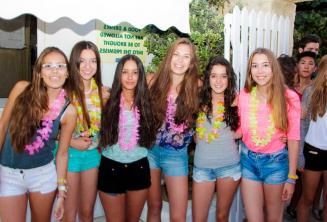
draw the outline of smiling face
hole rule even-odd
[[[313,58],[312,57],[306,56],[301,58],[297,65],[298,71],[298,75],[303,78],[311,78],[311,76],[315,70],[315,62]]]
[[[122,71],[121,75],[121,79],[122,89],[125,90],[135,90],[136,86],[138,82],[139,75],[139,71],[136,62],[133,60],[127,60],[124,65]]]
[[[97,71],[97,61],[95,53],[90,49],[85,49],[81,52],[80,57],[80,74],[81,78],[85,81],[90,81]]]
[[[266,55],[257,53],[253,57],[251,65],[251,76],[258,86],[266,86],[270,84],[272,77],[272,69],[268,59]]]
[[[44,58],[42,62],[41,71],[41,77],[46,87],[55,89],[60,88],[64,85],[65,81],[68,76],[67,67],[66,61],[64,56],[59,53],[55,52],[52,52],[47,55]]]
[[[173,53],[171,61],[171,72],[176,75],[184,75],[189,68],[190,67],[191,57],[191,49],[189,45],[183,44],[179,44]]]
[[[212,93],[219,94],[224,94],[224,92],[226,89],[228,85],[228,76],[226,71],[226,67],[218,64],[213,66],[211,71],[210,74],[210,86],[212,90]]]

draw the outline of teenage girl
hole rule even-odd
[[[241,159],[242,175],[241,188],[247,219],[252,222],[257,221],[282,221],[284,202],[291,198],[294,190],[294,185],[297,178],[296,174],[298,150],[300,135],[300,119],[301,111],[299,98],[295,92],[285,87],[280,67],[274,55],[270,50],[262,48],[258,48],[251,55],[249,59],[245,87],[240,93],[238,105],[240,118],[240,127],[238,133],[242,134],[242,142]],[[287,137],[287,150],[285,142],[280,138]]]
[[[123,222],[127,221],[134,222],[138,222],[143,209],[151,182],[149,163],[147,157],[149,148],[154,144],[155,138],[155,133],[153,113],[151,109],[147,83],[143,66],[141,60],[137,57],[133,55],[126,55],[120,59],[117,66],[112,87],[110,98],[106,104],[103,112],[101,124],[101,137],[100,144],[103,149],[99,171],[98,186],[100,198],[104,209],[107,221]]]
[[[72,80],[69,74],[68,61],[64,53],[56,47],[50,47],[43,50],[37,60],[33,70],[32,83],[21,81],[16,84],[10,94],[0,121],[0,155],[0,215],[1,221],[26,221],[27,202],[28,200],[31,210],[32,221],[41,222],[50,221],[54,200],[57,192],[57,200],[54,210],[54,218],[60,221],[64,212],[64,202],[67,190],[66,183],[67,161],[67,151],[70,139],[76,123],[76,110],[69,102],[68,98],[72,90]],[[60,127],[59,147],[55,158],[53,152]],[[53,164],[56,157],[56,166]]]
[[[308,221],[310,214],[310,210],[312,206],[316,191],[318,187],[321,176],[323,176],[323,191],[327,190],[327,185],[326,181],[327,177],[327,166],[326,162],[327,154],[327,129],[326,125],[327,121],[326,109],[327,105],[327,56],[325,55],[321,60],[318,67],[318,74],[312,86],[307,88],[304,93],[302,103],[305,110],[307,110],[307,118],[310,122],[308,130],[305,138],[304,151],[305,163],[303,177],[303,188],[301,197],[297,209],[297,221],[301,222],[304,221]],[[327,196],[326,192],[323,192],[324,198],[323,219],[327,222]]]
[[[227,60],[221,57],[216,57],[211,60],[206,69],[204,79],[203,88],[200,95],[200,111],[196,123],[196,147],[194,156],[192,200],[192,214],[194,222],[207,221],[209,209],[214,192],[216,187],[216,196],[217,200],[216,209],[216,221],[229,221],[229,212],[233,199],[241,178],[240,161],[239,153],[234,138],[234,132],[238,126],[238,118],[237,108],[234,103],[236,96],[236,76],[231,66]]]
[[[70,143],[68,165],[68,185],[69,191],[67,200],[65,206],[65,210],[64,221],[70,221],[74,222],[77,214],[80,221],[84,222],[93,221],[93,212],[97,191],[97,184],[98,168],[100,161],[100,153],[98,150],[98,141],[100,126],[102,105],[107,95],[103,89],[101,78],[101,64],[98,49],[94,43],[87,41],[82,41],[75,44],[72,50],[70,58],[71,71],[71,75],[75,83],[76,87],[74,91],[74,98],[73,103],[77,110],[78,115],[76,128]]]
[[[151,179],[152,183],[148,198],[148,210],[147,221],[160,221],[162,203],[161,192],[161,174],[163,173],[168,192],[170,220],[180,222],[186,220],[186,216],[188,193],[188,155],[187,148],[191,141],[194,133],[192,129],[194,122],[194,116],[196,115],[198,106],[198,77],[197,62],[194,45],[187,38],[182,38],[175,41],[168,50],[167,54],[162,62],[158,71],[155,76],[149,76],[151,98],[153,110],[156,120],[156,124],[159,129],[157,135],[156,145],[150,150],[148,156],[151,169]]]

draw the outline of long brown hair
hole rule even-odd
[[[285,88],[283,75],[279,63],[271,50],[264,48],[256,48],[251,55],[248,61],[246,81],[244,87],[247,92],[251,92],[252,88],[258,84],[252,79],[251,71],[251,67],[253,59],[256,54],[262,54],[266,56],[269,62],[272,72],[272,77],[270,83],[268,87],[268,104],[271,106],[273,119],[275,124],[275,127],[283,131],[287,131],[288,127],[287,108],[287,100],[285,97],[285,92],[286,88]]]
[[[90,126],[90,118],[86,108],[86,105],[84,91],[84,85],[82,79],[80,75],[80,56],[83,50],[84,50],[88,49],[93,51],[96,57],[97,69],[97,70],[94,76],[95,81],[98,87],[98,92],[100,99],[100,107],[102,112],[103,106],[102,87],[101,70],[101,66],[100,55],[97,46],[93,43],[89,41],[81,41],[77,43],[76,43],[73,48],[71,53],[69,62],[71,66],[71,75],[76,84],[75,85],[76,87],[74,91],[74,95],[80,105],[82,109],[83,117],[83,121],[86,126],[87,124],[87,128],[91,127]]]
[[[318,74],[315,81],[314,80],[313,88],[310,105],[309,104],[309,109],[311,113],[311,119],[316,122],[318,114],[321,118],[325,113],[326,112],[327,100],[327,55],[326,55],[321,58],[321,59],[318,66]]]
[[[171,69],[171,65],[172,57],[178,45],[182,44],[189,45],[191,52],[191,58],[190,65],[184,76],[183,80],[180,84],[180,88],[177,99],[176,98],[177,108],[175,118],[175,122],[178,124],[185,122],[191,126],[194,121],[194,115],[196,114],[198,107],[198,69],[195,46],[186,38],[180,38],[173,43],[168,50],[166,55],[159,67],[159,69],[154,81],[153,85],[151,87],[150,91],[152,106],[157,124],[157,128],[161,126],[165,119],[167,106],[167,95],[171,86],[172,82]]]
[[[69,65],[68,60],[64,53],[59,49],[55,47],[48,47],[42,51],[40,55],[37,59],[35,64],[33,68],[33,74],[32,81],[23,91],[16,99],[13,108],[11,115],[10,122],[10,126],[9,130],[11,135],[12,145],[16,151],[23,152],[25,145],[31,143],[31,141],[36,132],[36,129],[40,126],[41,120],[43,116],[49,109],[48,104],[48,100],[47,89],[41,77],[41,72],[43,61],[46,56],[51,53],[56,53],[61,54],[64,58],[68,68],[67,70],[69,74],[69,71]],[[71,94],[73,86],[73,82],[70,75],[68,76],[63,86],[69,96]]]
[[[146,80],[144,68],[141,60],[137,56],[128,54],[122,57],[118,63],[116,69],[110,97],[106,103],[103,110],[102,115],[101,121],[100,140],[100,147],[104,148],[108,145],[112,146],[112,145],[117,143],[119,136],[119,127],[120,103],[120,99],[122,91],[122,87],[121,78],[124,66],[127,61],[134,61],[137,66],[139,76],[138,79],[137,84],[134,90],[134,98],[133,103],[139,110],[140,115],[139,126],[139,135],[138,144],[143,147],[150,148],[153,144],[155,140],[156,136],[156,132],[154,119],[150,101],[148,88]]]

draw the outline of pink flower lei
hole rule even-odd
[[[140,117],[139,110],[137,106],[133,106],[132,110],[134,119],[133,126],[129,142],[125,142],[127,138],[126,127],[127,121],[124,110],[125,108],[125,100],[122,94],[120,97],[120,102],[119,123],[119,130],[118,143],[122,150],[128,151],[131,150],[137,145],[139,137],[139,133],[138,131],[139,127],[139,123]]]
[[[49,137],[52,131],[53,121],[59,114],[63,105],[65,102],[65,98],[66,94],[64,89],[61,89],[59,94],[57,98],[52,102],[49,108],[49,114],[46,115],[42,120],[42,127],[40,128],[36,131],[37,135],[34,141],[30,144],[25,145],[25,151],[27,151],[29,155],[32,155],[38,152],[39,152],[39,150],[43,148],[45,144],[49,139]]]
[[[180,133],[181,133],[187,128],[187,124],[184,123],[180,124],[176,124],[174,120],[175,115],[177,107],[176,106],[174,103],[174,101],[172,93],[169,93],[167,99],[168,105],[167,103],[166,121],[168,124],[169,122],[169,128],[175,132]]]

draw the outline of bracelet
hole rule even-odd
[[[286,182],[287,183],[295,185],[296,184],[296,180],[294,179],[288,178]]]
[[[58,187],[58,191],[63,191],[67,193],[68,189],[66,185],[59,185]]]
[[[299,176],[295,175],[288,174],[288,178],[290,179],[297,180],[299,178],[297,177]]]
[[[66,184],[67,182],[65,178],[58,178],[57,180],[57,184]]]

